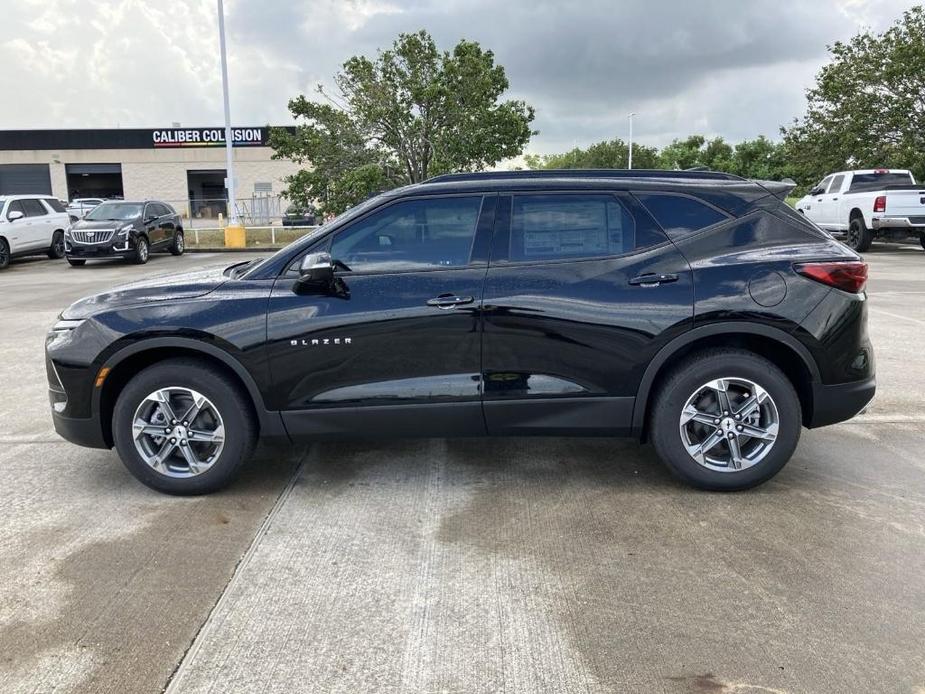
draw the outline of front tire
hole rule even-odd
[[[849,227],[846,238],[846,244],[855,251],[861,253],[866,252],[871,246],[873,239],[873,232],[867,228],[863,217],[857,216],[850,220]]]
[[[48,256],[50,259],[57,260],[63,259],[65,255],[64,232],[62,231],[55,231],[53,235],[52,242],[48,251]]]
[[[11,261],[11,253],[9,244],[6,239],[0,238],[0,270],[6,269],[9,265]]]
[[[182,230],[179,230],[175,233],[173,241],[170,247],[170,253],[175,256],[179,256],[183,254],[185,250],[185,242],[184,235]]]
[[[142,265],[147,263],[150,255],[150,247],[147,238],[143,236],[139,236],[136,241],[135,248],[135,252],[131,259],[134,264]]]
[[[237,475],[242,465],[250,456],[255,444],[257,431],[249,401],[238,386],[223,373],[197,360],[181,359],[158,363],[142,371],[128,383],[118,398],[112,424],[116,448],[124,464],[135,477],[150,488],[170,494],[187,495],[212,493],[228,485]]]
[[[765,482],[779,472],[791,457],[799,440],[802,418],[800,401],[790,381],[773,363],[753,353],[738,349],[714,349],[696,355],[684,361],[672,371],[657,392],[650,421],[651,439],[660,458],[678,478],[697,488],[718,491],[732,491],[750,488]]]

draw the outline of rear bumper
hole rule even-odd
[[[872,219],[872,224],[874,229],[905,229],[911,232],[925,232],[925,216],[921,217],[895,216],[884,216],[882,217],[876,217]]]
[[[807,428],[816,428],[848,420],[863,411],[873,398],[876,390],[876,379],[872,377],[866,380],[836,385],[813,384],[813,416]]]

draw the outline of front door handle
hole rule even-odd
[[[426,304],[429,306],[433,306],[442,309],[450,309],[456,306],[472,303],[475,299],[470,296],[462,296],[462,297],[451,294],[442,294],[434,298],[427,300]]]
[[[629,284],[633,286],[654,287],[664,284],[678,281],[679,278],[677,274],[667,274],[645,273],[629,280]]]

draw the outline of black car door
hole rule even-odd
[[[291,435],[477,435],[485,433],[481,407],[479,308],[497,196],[469,195],[401,199],[381,206],[334,232],[307,251],[328,250],[340,266],[334,291],[295,292],[294,283],[301,257],[296,257],[274,286],[268,310],[268,358],[273,380],[274,408],[280,410]]]
[[[165,204],[159,203],[157,204],[160,216],[158,221],[159,231],[163,243],[170,244],[173,240],[177,226],[175,213]]]
[[[690,327],[693,314],[693,291],[690,266],[632,195],[603,192],[524,193],[501,197],[483,299],[484,324],[483,345],[484,412],[490,434],[551,434],[559,432],[618,435],[629,433],[636,391],[645,367],[662,344]]]
[[[160,213],[159,206],[155,203],[147,203],[144,207],[142,219],[147,237],[152,248],[160,245],[163,241],[163,232],[160,226]]]

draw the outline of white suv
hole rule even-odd
[[[66,209],[59,200],[51,196],[29,195],[0,196],[0,269],[7,268],[12,257],[30,255],[46,254],[49,258],[59,259],[64,257],[64,236],[70,222]]]
[[[72,222],[75,222],[85,217],[90,211],[103,202],[102,198],[76,198],[68,204],[66,210],[69,215]]]

